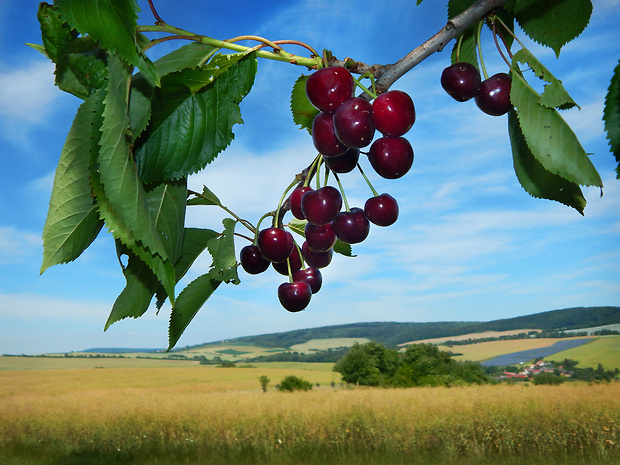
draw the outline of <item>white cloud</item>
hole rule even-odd
[[[33,258],[37,254],[41,254],[42,248],[42,240],[40,235],[22,231],[12,227],[6,227],[0,226],[0,264],[24,262]]]
[[[51,105],[59,94],[54,85],[54,65],[50,61],[38,60],[28,63],[25,67],[12,69],[3,64],[0,70],[0,115],[10,120],[18,120],[28,123],[37,123],[43,120],[47,115]]]

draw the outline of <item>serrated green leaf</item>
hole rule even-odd
[[[618,165],[616,169],[617,179],[620,179],[620,60],[615,69],[606,95],[603,119],[605,128],[611,151],[614,155]]]
[[[153,223],[162,241],[168,257],[170,261],[174,264],[180,259],[183,245],[187,190],[187,178],[182,178],[184,179],[151,185],[145,187],[146,199]]]
[[[25,44],[25,45],[30,47],[39,52],[48,58],[50,58],[49,57],[45,48],[42,44],[26,43]]]
[[[55,7],[41,2],[37,15],[41,25],[42,38],[46,55],[56,63],[55,78],[56,85],[62,90],[84,99],[103,86],[107,70],[106,65],[105,54],[99,47],[96,42],[89,37],[77,37],[77,31],[71,29],[66,22],[62,20],[58,11]]]
[[[291,103],[290,105],[294,123],[302,128],[305,128],[311,135],[312,124],[314,119],[319,112],[310,102],[305,92],[306,82],[309,76],[301,75],[296,81],[293,87],[291,95]]]
[[[175,304],[172,309],[169,326],[169,344],[168,351],[174,347],[189,324],[204,304],[211,296],[222,282],[210,277],[208,273],[195,279],[179,294]]]
[[[94,240],[103,226],[103,222],[100,218],[93,197],[89,179],[90,173],[89,169],[91,145],[90,136],[92,131],[91,126],[95,116],[96,97],[85,101],[79,108],[62,150],[54,181],[48,212],[43,232],[43,258],[41,274],[50,266],[75,260]]]
[[[128,108],[130,69],[112,54],[109,58],[109,70],[108,85],[105,90],[103,103],[104,109],[100,129],[100,138],[96,142],[99,148],[91,167],[91,177],[100,213],[116,239],[120,240],[148,265],[163,285],[171,301],[174,302],[174,290],[175,278],[174,269],[150,213],[144,187],[132,163],[126,138],[129,127]]]
[[[509,135],[511,143],[515,172],[522,187],[533,197],[554,200],[574,208],[583,215],[586,201],[578,185],[548,171],[540,164],[530,150],[520,127],[515,111],[509,112],[508,125]]]
[[[342,241],[339,239],[337,239],[333,249],[334,252],[348,257],[354,257],[357,256],[353,254],[351,245]]]
[[[140,10],[135,0],[99,0],[94,3],[89,0],[55,0],[55,5],[58,9],[63,19],[67,21],[70,27],[75,29],[84,35],[89,35],[106,49],[119,56],[128,63],[134,66],[139,66],[141,59],[136,43],[136,36],[137,14]]]
[[[567,109],[578,106],[562,85],[561,81],[557,79],[529,50],[523,48],[513,55],[513,64],[517,63],[528,64],[532,69],[536,76],[547,82],[544,87],[544,90],[539,99],[538,103],[543,106],[549,108]]]
[[[147,183],[184,177],[199,171],[216,158],[218,154],[228,146],[234,137],[232,130],[234,125],[242,122],[239,104],[252,87],[256,71],[256,60],[254,54],[243,57],[238,63],[232,63],[212,82],[198,92],[181,91],[175,86],[168,91],[162,83],[162,89],[157,89],[154,99],[150,125],[137,142],[135,157],[141,178]]]
[[[592,13],[592,4],[590,0],[520,0],[514,4],[514,14],[517,21],[525,33],[536,42],[553,49],[558,57],[563,46],[581,34],[588,24]]]
[[[212,279],[228,283],[239,284],[240,282],[237,272],[237,263],[234,242],[234,229],[237,222],[230,218],[223,219],[224,231],[219,235],[208,242],[207,247],[213,259],[209,275]]]
[[[123,274],[126,280],[126,285],[115,301],[112,309],[104,327],[104,332],[114,323],[126,318],[139,318],[147,311],[154,295],[160,284],[158,280],[146,263],[137,256],[127,247],[118,240],[116,242],[119,261],[121,261],[123,255],[128,257],[127,262],[127,266],[123,266]]]
[[[544,168],[552,173],[560,176],[571,182],[580,185],[602,187],[602,181],[594,166],[573,131],[564,120],[557,110],[544,107],[539,104],[540,95],[517,72],[511,72],[512,82],[510,96],[511,101],[515,107],[521,129],[533,155]]]
[[[209,189],[203,185],[203,192],[194,196],[187,201],[187,205],[194,205],[192,206],[200,205],[207,206],[211,205],[218,206],[222,206],[221,202],[217,196]]]
[[[301,220],[296,218],[292,218],[287,225],[291,231],[292,231],[301,236],[305,238],[305,227],[308,222],[307,220]]]

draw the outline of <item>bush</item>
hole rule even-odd
[[[536,385],[548,384],[551,385],[558,385],[564,382],[566,380],[562,377],[552,373],[540,373],[532,378],[533,383]]]
[[[287,391],[291,392],[296,391],[307,391],[312,389],[312,384],[309,382],[303,379],[293,375],[291,375],[284,378],[277,388],[280,391]]]

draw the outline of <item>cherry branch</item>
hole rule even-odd
[[[478,0],[475,4],[448,21],[446,25],[434,35],[397,62],[392,64],[384,65],[369,65],[349,59],[341,60],[333,59],[329,61],[330,66],[338,65],[345,66],[352,72],[362,74],[366,72],[374,73],[376,80],[377,92],[381,93],[387,91],[393,83],[435,52],[440,52],[452,40],[461,34],[468,28],[482,19],[491,11],[503,5],[508,0]]]

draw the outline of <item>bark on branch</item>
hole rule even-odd
[[[440,51],[453,39],[461,34],[469,27],[481,20],[492,10],[502,6],[508,0],[479,0],[464,12],[449,20],[445,26],[433,36],[395,63],[386,65],[369,65],[359,62],[350,63],[350,59],[342,61],[334,60],[330,61],[330,65],[344,65],[348,61],[347,66],[352,72],[363,74],[368,71],[374,72],[378,94],[387,91],[393,83],[422,61],[434,53]]]

